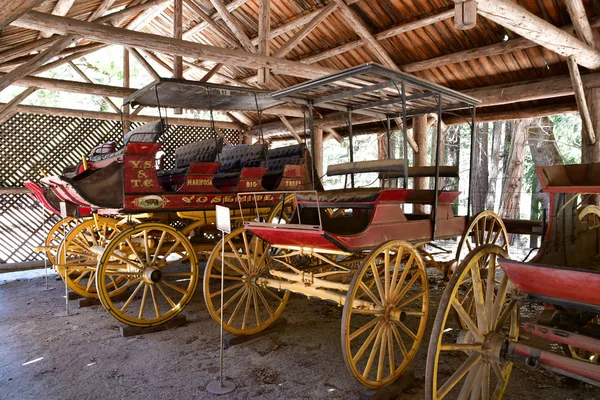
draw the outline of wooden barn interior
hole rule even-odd
[[[455,347],[469,357],[465,364],[436,357],[433,335],[443,336],[445,324],[433,322],[450,294],[447,288],[460,282],[461,258],[435,262],[436,245],[414,257],[435,271],[429,277],[429,306],[424,309],[416,347],[396,351],[413,362],[406,371],[385,379],[384,364],[400,365],[393,359],[394,333],[373,333],[367,344],[376,341],[363,373],[357,370],[361,355],[339,357],[339,323],[342,319],[342,348],[350,349],[346,291],[365,303],[374,284],[324,281],[317,267],[281,289],[292,292],[284,320],[247,340],[243,328],[226,332],[224,364],[219,352],[218,308],[202,298],[208,289],[209,265],[218,255],[221,235],[204,211],[179,210],[160,220],[131,213],[123,224],[135,231],[137,223],[163,223],[192,236],[201,228],[187,228],[184,218],[201,219],[212,228],[201,233],[212,241],[198,254],[193,274],[195,296],[176,306],[163,292],[174,313],[188,317],[131,326],[118,317],[138,291],[144,295],[137,322],[143,317],[147,289],[157,305],[150,271],[143,291],[138,287],[121,310],[105,312],[107,299],[73,293],[61,278],[61,240],[82,221],[96,223],[122,207],[104,206],[65,222],[62,208],[53,213],[43,207],[29,181],[45,190],[51,177],[62,177],[69,166],[82,165],[86,175],[89,151],[108,141],[124,147],[125,160],[131,150],[124,136],[166,116],[168,127],[160,140],[167,169],[180,167],[176,150],[196,141],[222,140],[221,147],[263,145],[269,153],[282,146],[306,146],[305,177],[312,173],[314,196],[297,197],[297,204],[338,202],[343,217],[351,198],[377,206],[374,188],[360,188],[344,197],[350,178],[327,197],[313,181],[328,174],[327,149],[340,145],[349,158],[368,150],[351,143],[366,136],[377,149],[377,196],[403,188],[417,191],[435,191],[425,207],[408,195],[399,200],[418,203],[397,223],[427,220],[431,212],[435,240],[437,219],[466,210],[466,223],[484,209],[472,205],[486,202],[470,192],[473,171],[500,153],[491,144],[473,159],[481,127],[563,115],[578,116],[578,168],[538,169],[539,183],[532,191],[551,193],[544,214],[528,220],[519,216],[519,196],[511,201],[517,211],[501,214],[509,234],[538,235],[531,247],[540,265],[563,256],[565,266],[595,265],[592,269],[600,272],[600,207],[596,209],[600,187],[600,0],[0,0],[0,328],[6,334],[0,352],[0,399],[48,398],[57,399],[214,397],[223,388],[222,375],[237,386],[226,398],[367,398],[371,399],[454,398],[597,398],[600,393],[600,294],[587,301],[584,324],[568,331],[595,338],[582,357],[573,342],[536,342],[530,328],[521,327],[519,342],[587,364],[583,367],[558,367],[553,355],[522,356],[511,332],[501,346],[491,332],[480,347],[474,347],[484,327],[465,324]],[[158,108],[134,103],[141,88],[171,79],[175,82],[190,81],[235,98],[237,89],[254,95],[249,109],[192,109],[185,106],[210,91],[180,92],[181,105],[162,110],[157,90]],[[323,78],[371,63],[385,67],[391,83],[373,80],[380,87],[362,96],[358,86],[342,85],[323,102],[276,95]],[[390,249],[374,259],[374,246],[352,248],[330,238],[344,228],[332,228],[326,246],[313,239],[294,247],[296,257],[360,271],[361,259],[338,260],[357,252],[373,263],[389,263]],[[470,162],[456,159],[456,173],[440,171],[440,137],[453,129],[473,139],[459,145],[470,151]],[[536,314],[548,315],[548,298],[508,289],[520,302],[522,322],[534,324]],[[460,392],[452,385],[439,388],[431,373],[451,375],[456,369],[467,382]],[[431,89],[407,99],[399,86],[413,77]],[[444,179],[453,176],[463,181],[451,201],[443,201]],[[442,110],[442,96],[476,99],[476,106],[464,105]],[[121,255],[108,239],[101,249],[114,249],[113,259],[94,248],[94,261],[108,265]],[[289,278],[289,272],[276,271],[271,278],[252,278],[247,285],[275,285],[274,281]],[[284,100],[262,110],[255,93]],[[479,229],[491,235],[498,217],[486,215]],[[253,302],[258,309],[262,294],[255,288],[247,295],[246,315]],[[403,101],[425,107],[409,117],[396,102]],[[166,207],[169,200],[146,189],[144,198]],[[383,167],[400,170],[393,184],[382,178]],[[555,314],[539,326],[566,329]],[[98,188],[127,198],[123,184]],[[94,58],[111,67],[103,82]],[[583,303],[573,299],[551,310],[569,310]],[[168,229],[146,242],[159,249]],[[357,206],[347,230],[363,223]],[[403,324],[389,306],[381,318]],[[566,236],[551,252],[544,245],[562,234]],[[401,237],[418,248],[429,239]],[[235,184],[231,194],[232,222],[236,218]],[[542,357],[552,357],[553,367],[539,369]],[[288,207],[284,195],[277,216],[280,222]],[[566,210],[578,214],[580,223],[559,215]],[[330,289],[324,296],[322,288],[306,289],[317,280]],[[320,211],[312,223],[326,232]],[[582,196],[574,201],[556,197],[558,193]],[[355,90],[358,103],[341,101]],[[466,202],[459,209],[450,205],[458,196]],[[369,370],[378,363],[377,378],[369,379]],[[512,149],[524,149],[528,144],[514,140]],[[486,198],[494,205],[502,190]],[[370,213],[361,228],[375,224]],[[509,253],[494,253],[492,258],[509,258]],[[400,273],[403,279],[417,278],[418,274]],[[257,227],[257,238],[271,238]],[[360,172],[357,165],[345,165],[351,172]],[[586,254],[567,262],[568,254]],[[96,284],[89,272],[87,289]],[[271,324],[280,311],[269,311]],[[582,222],[595,236],[583,234]],[[514,350],[514,358],[497,361]],[[586,281],[600,283],[597,273]],[[197,193],[183,202],[199,201]],[[498,279],[498,291],[508,290]],[[562,131],[554,125],[557,142]],[[552,275],[556,285],[563,275]],[[50,239],[59,230],[64,237]],[[343,250],[327,248],[332,242]],[[365,290],[361,298],[353,290]]]

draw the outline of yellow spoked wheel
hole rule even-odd
[[[65,232],[71,231],[80,221],[71,217],[67,217],[55,223],[48,233],[45,243],[46,248],[45,253],[48,260],[52,265],[57,265],[57,251],[59,247],[65,236]]]
[[[341,337],[344,360],[352,375],[363,385],[372,388],[381,387],[394,381],[404,372],[414,357],[421,343],[427,322],[429,293],[427,276],[424,261],[416,248],[407,242],[396,240],[386,243],[370,253],[358,270],[353,279],[346,297],[343,312]]]
[[[500,246],[487,244],[472,251],[459,266],[443,294],[435,319],[428,350],[426,370],[426,399],[458,399],[476,398],[500,399],[503,395],[511,373],[512,363],[504,361],[502,354],[508,340],[517,341],[519,331],[517,301],[509,298],[509,279],[497,265],[497,257],[507,258],[507,251]],[[470,298],[474,299],[474,308],[470,310],[464,305]],[[502,275],[498,282],[497,275]]]
[[[119,221],[111,218],[98,217],[87,220],[73,228],[66,236],[57,251],[58,255],[57,273],[63,277],[70,289],[83,297],[90,298],[98,298],[96,286],[96,269],[98,260],[104,248],[126,225],[119,225]],[[114,282],[110,279],[107,285],[110,295],[118,295],[119,291]],[[66,269],[68,273],[64,274]]]
[[[589,229],[594,229],[600,227],[600,208],[595,205],[588,205],[579,212],[578,217],[580,221],[587,221]]]
[[[225,252],[222,251],[222,242],[217,243],[207,262],[204,274],[204,297],[206,305],[211,316],[219,324],[221,320],[221,263],[224,262],[223,315],[223,327],[229,332],[240,335],[249,335],[257,333],[269,327],[280,315],[285,307],[289,297],[289,292],[282,293],[257,283],[258,278],[269,278],[269,268],[271,264],[270,249],[269,245],[243,228],[238,228],[225,237]]]
[[[474,249],[482,245],[491,244],[497,245],[508,251],[508,234],[505,226],[500,216],[491,211],[483,211],[474,216],[467,229],[463,235],[459,243],[456,254],[457,265]]]
[[[127,230],[114,237],[104,251],[98,263],[97,278],[97,287],[100,300],[107,311],[120,322],[133,326],[146,327],[163,324],[176,316],[184,309],[191,299],[197,286],[199,275],[197,258],[193,248],[186,236],[172,227],[159,223],[143,223]],[[118,292],[129,291],[118,298],[111,298],[111,288],[108,282],[116,282]]]

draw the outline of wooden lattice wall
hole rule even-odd
[[[46,115],[18,113],[0,127],[0,187],[5,188],[22,187],[25,180],[39,181],[41,168],[51,175],[59,174],[65,167],[77,164],[86,153],[99,144],[114,140],[119,148],[122,143],[122,124],[118,121],[111,121]],[[42,245],[49,230],[59,218],[43,210],[38,202],[30,198],[29,194],[0,194],[0,263],[32,261],[43,258],[33,251],[34,246]],[[212,137],[212,129],[203,127],[179,126],[171,125],[161,138],[165,154],[165,168],[174,166],[174,149],[187,143]],[[222,133],[233,143],[239,143],[240,132],[236,130],[222,129]],[[131,123],[132,129],[141,124]]]

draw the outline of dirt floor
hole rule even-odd
[[[0,331],[2,335],[0,350],[0,399],[142,399],[214,398],[204,387],[219,375],[219,330],[206,311],[200,287],[193,301],[184,312],[188,320],[187,325],[167,331],[126,338],[120,336],[118,323],[100,305],[87,308],[77,308],[78,301],[71,301],[71,315],[65,316],[63,282],[50,279],[51,291],[44,291],[44,278],[0,284]],[[289,322],[284,330],[225,350],[225,372],[235,383],[238,389],[223,398],[240,399],[358,398],[364,390],[347,371],[342,357],[340,341],[341,307],[293,294],[283,316]],[[600,399],[600,389],[570,380],[546,371],[534,370],[517,364],[513,370],[505,399]],[[398,399],[419,399],[424,397],[424,373],[427,343],[424,341],[413,365],[416,385],[407,392],[398,395]],[[436,309],[443,287],[432,281],[431,311]],[[523,342],[548,348],[550,344],[530,338]],[[430,312],[430,330],[434,315]]]

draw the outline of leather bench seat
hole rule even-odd
[[[319,202],[328,203],[363,203],[375,201],[381,192],[382,189],[378,188],[360,188],[356,189],[343,189],[320,192],[317,193],[318,195]],[[316,197],[314,193],[306,192],[308,193],[297,193],[297,199],[301,202],[316,202]]]
[[[157,176],[163,179],[158,179],[163,183],[167,181],[171,183],[180,183],[185,181],[185,176],[190,165],[197,162],[215,162],[218,155],[221,151],[223,147],[223,138],[216,139],[212,138],[194,142],[178,147],[175,151],[175,169],[157,171]]]
[[[242,168],[259,167],[266,157],[267,146],[263,144],[257,144],[253,145],[237,145],[225,147],[219,158],[221,164],[213,180],[213,184],[217,187],[235,186],[238,182],[241,174]]]
[[[114,148],[109,142],[94,148],[88,157],[88,161],[92,162],[96,162],[109,159],[115,157],[117,157],[124,154],[125,148],[129,142],[156,143],[166,129],[166,125],[163,120],[159,120],[159,121],[148,123],[138,127],[128,132],[124,137],[123,143],[124,143],[123,147],[117,151],[107,152],[97,151],[105,146]]]

